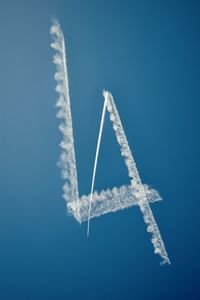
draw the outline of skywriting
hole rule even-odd
[[[142,183],[122,125],[119,114],[117,110],[115,102],[111,93],[107,91],[103,91],[104,102],[96,150],[91,187],[91,191],[89,195],[79,196],[77,173],[73,134],[73,128],[70,104],[69,87],[66,56],[65,43],[63,33],[57,20],[54,20],[50,32],[53,38],[53,42],[51,46],[56,52],[53,57],[53,61],[56,66],[57,70],[55,74],[55,80],[57,81],[56,90],[59,95],[57,102],[58,111],[57,116],[61,121],[59,128],[62,133],[62,139],[60,146],[62,150],[58,164],[61,170],[61,175],[65,182],[63,186],[63,194],[68,210],[75,218],[79,222],[87,221],[87,235],[89,238],[90,226],[90,220],[95,217],[98,217],[109,212],[113,212],[133,206],[138,206],[143,216],[144,221],[147,225],[147,230],[151,235],[151,241],[153,245],[155,254],[159,254],[162,259],[161,264],[170,263],[170,261],[157,224],[149,204],[161,200],[159,193],[147,185]],[[94,191],[95,179],[101,140],[106,112],[109,114],[110,120],[123,158],[130,178],[130,184],[105,190],[98,192]]]

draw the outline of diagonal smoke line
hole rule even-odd
[[[78,185],[74,145],[73,133],[71,111],[70,104],[69,87],[67,70],[66,57],[65,44],[64,37],[59,24],[55,19],[50,31],[54,41],[50,46],[55,49],[56,53],[53,58],[53,61],[56,66],[57,70],[54,77],[57,82],[56,90],[59,94],[59,98],[56,105],[59,109],[57,116],[61,121],[59,128],[63,135],[61,140],[60,146],[62,150],[58,164],[61,169],[61,175],[65,182],[63,188],[64,192],[63,196],[66,202],[71,201],[79,201]]]
[[[136,191],[136,195],[138,199],[138,204],[143,215],[145,223],[147,224],[147,231],[153,235],[151,240],[153,244],[154,248],[154,253],[160,255],[163,260],[162,263],[170,263],[160,232],[150,207],[147,197],[146,192],[140,178],[137,168],[127,141],[125,133],[113,98],[110,92],[104,91],[104,98],[107,99],[107,109],[110,114],[110,119],[113,125],[113,128],[121,151],[121,155],[124,156],[125,163],[127,167],[129,173],[129,177],[132,178],[131,183],[133,187]]]

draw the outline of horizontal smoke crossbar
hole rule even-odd
[[[90,218],[95,218],[108,213],[113,212],[134,206],[138,205],[138,199],[136,195],[135,196],[135,191],[132,185],[123,185],[118,188],[116,186],[112,189],[102,190],[100,193],[96,192],[93,193],[93,198],[92,205],[91,214]],[[78,201],[68,202],[67,206],[70,213],[75,217],[77,221],[81,223],[88,220],[88,212],[91,194],[88,195],[83,195]],[[148,185],[144,184],[144,188],[147,196],[148,202],[151,203],[162,200],[158,192],[154,189],[150,189]]]

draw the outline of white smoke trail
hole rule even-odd
[[[151,240],[153,244],[154,248],[154,253],[159,254],[163,259],[162,263],[170,263],[165,247],[160,234],[159,229],[157,225],[150,207],[147,197],[146,192],[140,178],[137,168],[130,149],[123,129],[121,121],[112,96],[110,92],[104,92],[104,98],[107,99],[107,109],[110,114],[110,119],[113,125],[113,129],[114,129],[117,140],[120,146],[121,154],[124,157],[125,163],[128,169],[129,177],[132,178],[131,184],[136,191],[135,194],[138,199],[138,204],[142,213],[143,213],[144,220],[147,225],[147,231],[153,235]]]
[[[90,219],[101,216],[101,215],[122,210],[134,206],[138,205],[138,199],[135,194],[135,191],[132,185],[124,185],[119,188],[115,187],[111,189],[103,190],[99,193],[95,191],[92,196],[91,210],[90,213]],[[89,220],[88,219],[88,211],[90,203],[91,195],[83,195],[80,199],[80,201],[69,202],[67,205],[69,213],[70,211],[79,223]],[[161,201],[162,200],[159,194],[156,190],[149,188],[147,184],[143,184],[149,203],[153,203],[157,201]]]
[[[58,164],[61,169],[61,175],[65,182],[63,188],[64,192],[63,196],[66,201],[79,201],[76,164],[75,156],[73,134],[72,121],[70,105],[69,87],[67,69],[66,61],[65,44],[64,37],[59,24],[55,19],[50,31],[54,41],[50,46],[55,49],[56,53],[53,58],[53,61],[57,68],[57,72],[56,72],[54,77],[57,82],[56,90],[59,94],[59,98],[56,105],[59,109],[59,110],[56,116],[62,120],[59,128],[63,135],[62,142],[61,140],[60,146],[62,150]]]
[[[96,170],[98,158],[100,146],[102,134],[105,117],[106,108],[107,100],[105,97],[103,108],[102,115],[101,119],[99,132],[97,145],[95,157],[94,166],[93,172],[92,179],[90,198],[89,206],[88,215],[87,237],[89,237],[90,222],[91,206],[93,195],[94,185],[96,173]]]

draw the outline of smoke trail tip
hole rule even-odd
[[[109,91],[105,90],[103,90],[103,95],[105,99],[110,93]]]

